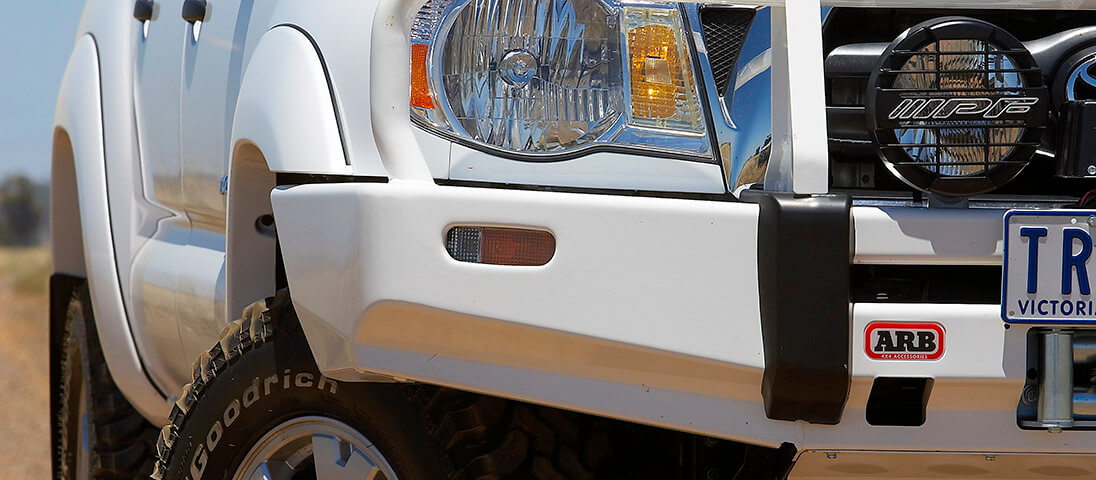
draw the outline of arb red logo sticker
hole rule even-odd
[[[880,322],[872,322],[866,327],[865,334],[866,353],[870,358],[880,360],[934,360],[940,358],[944,351],[944,330],[941,325],[934,323]]]

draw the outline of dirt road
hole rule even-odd
[[[47,278],[49,270],[48,252],[44,249],[18,250],[0,249],[0,479],[48,479],[50,474],[49,416],[47,302]]]

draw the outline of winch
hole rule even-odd
[[[1037,363],[1029,371],[1029,383],[1021,400],[1021,427],[1044,428],[1054,432],[1072,428],[1096,428],[1096,330],[1052,328],[1032,330],[1029,348],[1035,348]],[[1024,410],[1030,411],[1034,405],[1034,419],[1025,419]]]

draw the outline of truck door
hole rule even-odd
[[[231,154],[230,138],[234,113],[245,62],[245,47],[249,38],[256,39],[266,30],[265,20],[273,3],[250,0],[218,0],[215,11],[206,11],[203,20],[192,21],[187,27],[188,32],[182,46],[181,103],[180,120],[183,208],[190,221],[190,229],[184,255],[186,262],[180,267],[178,281],[178,317],[184,355],[191,359],[212,345],[227,322],[239,315],[240,311],[228,312],[226,306],[226,221],[228,164]]]
[[[177,271],[189,230],[189,221],[184,213],[179,143],[179,99],[183,41],[188,25],[179,17],[183,0],[154,0],[151,17],[143,21],[136,30],[133,93],[140,168],[140,178],[146,200],[157,207],[152,227],[134,232],[136,245],[141,245],[131,263],[131,281],[129,286],[131,322],[151,375],[163,385],[177,387],[189,379],[188,363],[183,358],[176,319]],[[148,0],[137,0],[141,4],[148,4]]]

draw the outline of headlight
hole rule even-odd
[[[477,146],[530,159],[552,160],[587,149],[633,147],[644,150],[708,159],[712,158],[704,114],[694,75],[691,51],[679,11],[673,3],[626,6],[595,0],[431,0],[419,12],[412,25],[411,92],[412,117],[422,125]]]

